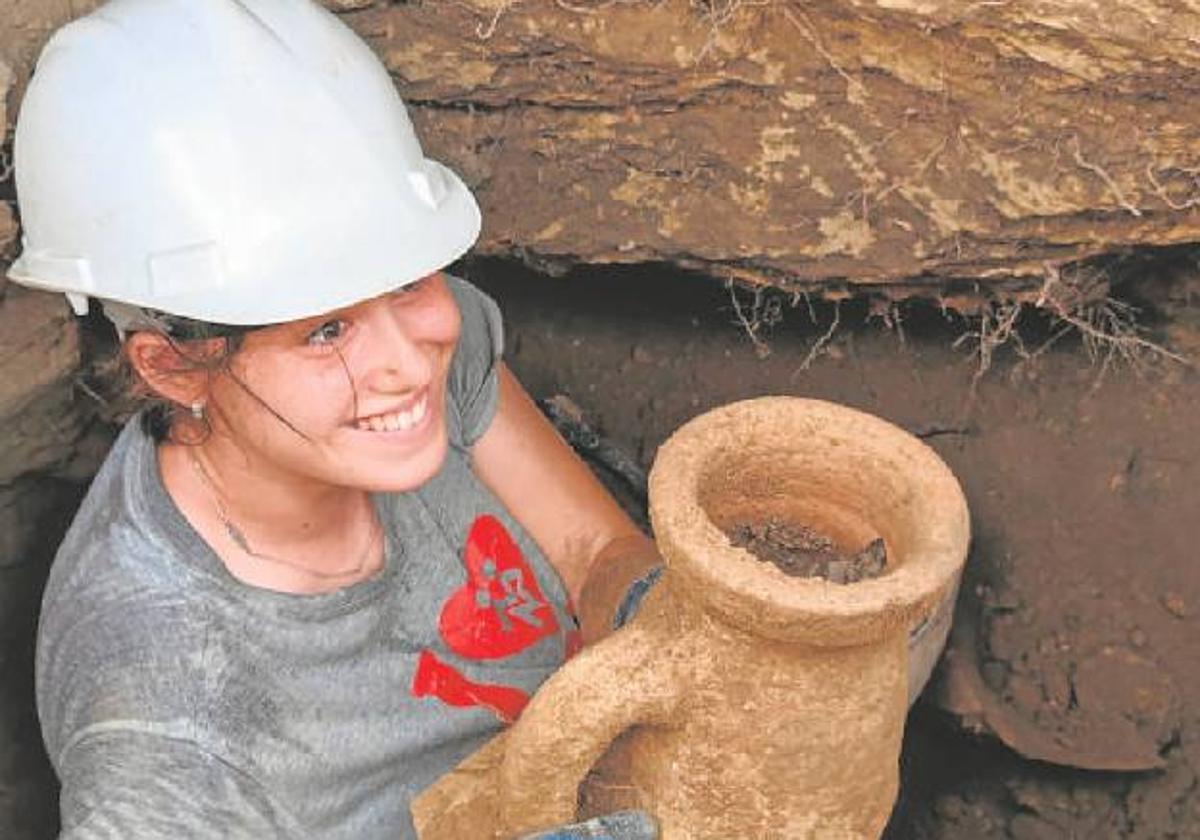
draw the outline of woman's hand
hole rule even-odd
[[[577,608],[584,645],[589,645],[599,641],[632,617],[646,592],[656,581],[663,562],[655,544],[648,536],[638,533],[613,540],[596,556],[583,585]]]

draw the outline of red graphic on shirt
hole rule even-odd
[[[523,691],[503,685],[476,683],[465,677],[453,667],[437,659],[431,651],[421,651],[412,687],[412,693],[415,697],[434,696],[451,706],[465,707],[478,705],[490,709],[503,723],[512,723],[519,715],[530,699]]]
[[[558,631],[558,625],[553,609],[544,599],[537,581],[515,542],[499,520],[489,515],[481,515],[474,521],[467,537],[463,560],[468,579],[464,586],[455,591],[443,606],[439,621],[439,633],[453,652],[472,659],[497,659],[513,655]]]

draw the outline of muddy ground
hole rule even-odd
[[[702,410],[733,400],[772,392],[830,399],[875,413],[920,434],[958,473],[972,507],[974,541],[951,655],[910,719],[904,757],[905,794],[888,836],[895,838],[1200,838],[1200,659],[1195,636],[1200,615],[1200,566],[1194,553],[1200,525],[1200,376],[1179,364],[1105,365],[1069,335],[1032,360],[1002,349],[983,376],[970,339],[953,346],[970,325],[930,307],[910,306],[892,326],[868,317],[865,302],[846,302],[827,346],[804,364],[833,322],[833,306],[760,306],[758,344],[750,340],[725,287],[661,269],[592,270],[553,280],[505,264],[479,263],[468,274],[499,299],[507,319],[508,361],[536,397],[566,393],[615,441],[649,464],[657,447],[673,429]],[[1177,254],[1148,264],[1121,292],[1142,305],[1151,337],[1186,349],[1195,338],[1200,304],[1176,296],[1167,322],[1138,298],[1149,280],[1163,306],[1161,276],[1181,270]],[[1026,318],[1026,348],[1035,350],[1055,328]],[[749,321],[751,298],[741,297],[742,313]]]

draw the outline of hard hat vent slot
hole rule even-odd
[[[411,185],[417,197],[432,209],[437,209],[443,201],[448,191],[445,174],[437,164],[425,159],[420,170],[408,172],[408,177]]]
[[[149,258],[149,270],[153,294],[157,296],[194,295],[197,291],[219,288],[225,284],[218,247],[215,242],[205,242],[153,254]]]
[[[9,272],[9,276],[19,280],[32,281],[31,284],[49,288],[69,288],[85,294],[95,288],[90,261],[81,258],[55,256],[45,251],[31,250],[24,240],[24,251]]]

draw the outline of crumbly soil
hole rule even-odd
[[[972,510],[973,541],[949,655],[910,717],[903,758],[903,793],[888,837],[922,840],[976,838],[1200,838],[1200,676],[1196,642],[1200,612],[1200,567],[1194,552],[1200,533],[1200,377],[1188,367],[1164,363],[1141,370],[1091,359],[1079,342],[1064,336],[1033,360],[1002,349],[982,377],[969,339],[954,347],[968,325],[931,307],[887,312],[870,322],[864,302],[844,301],[827,344],[813,352],[836,318],[833,305],[809,307],[741,295],[742,316],[758,330],[751,341],[725,287],[663,269],[594,269],[556,280],[490,261],[469,266],[468,274],[498,298],[507,318],[507,361],[536,397],[567,394],[605,435],[649,465],[658,446],[680,423],[713,406],[762,394],[792,394],[833,400],[877,414],[914,432],[943,457],[962,482]],[[1155,294],[1170,319],[1144,314],[1154,338],[1195,354],[1200,348],[1200,296]],[[1032,351],[1052,329],[1033,323],[1025,345]],[[1153,290],[1167,281],[1150,265],[1144,279]]]
[[[860,551],[852,552],[844,550],[829,537],[802,523],[787,522],[771,518],[759,521],[739,521],[723,530],[731,545],[744,548],[760,561],[772,563],[779,570],[792,577],[821,578],[834,583],[845,584],[879,576],[886,569],[886,548],[882,539],[874,540]]]

